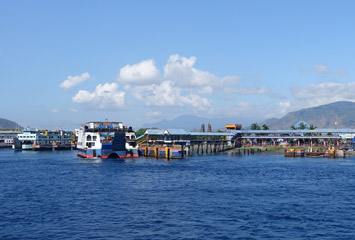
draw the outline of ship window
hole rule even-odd
[[[88,135],[87,137],[87,141],[91,141],[91,135]]]
[[[96,141],[97,140],[97,136],[93,136],[93,141]]]

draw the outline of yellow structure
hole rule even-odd
[[[231,130],[239,130],[243,127],[242,126],[241,124],[226,124],[225,127],[226,129]]]

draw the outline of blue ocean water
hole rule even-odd
[[[3,148],[0,152],[0,239],[261,239],[265,238],[272,239],[355,239],[355,158],[336,159],[286,158],[280,155],[260,154],[242,156],[229,154],[196,156],[180,160],[157,160],[144,158],[121,160],[85,160],[76,156],[76,151],[18,152]]]

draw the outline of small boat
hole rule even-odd
[[[325,157],[325,153],[319,152],[305,152],[304,155],[306,157],[314,157],[312,158],[321,157]]]
[[[295,157],[304,157],[305,153],[305,150],[303,149],[296,149],[295,152]]]
[[[284,156],[287,157],[295,157],[295,149],[285,149]]]

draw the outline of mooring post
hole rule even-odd
[[[170,148],[168,147],[166,147],[165,152],[165,156],[168,161],[170,158]]]

